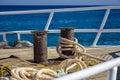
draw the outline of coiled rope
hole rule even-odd
[[[19,67],[21,68],[12,69],[11,72],[12,77],[18,80],[53,80],[53,79],[58,77],[58,76],[57,72],[54,71],[50,69],[42,69],[38,70],[33,68],[25,67]]]
[[[60,37],[60,39],[59,43],[56,48],[57,51],[61,58],[67,59],[65,60],[64,61],[60,63],[59,68],[60,69],[67,73],[76,71],[82,69],[87,68],[90,64],[91,62],[93,65],[96,64],[98,64],[96,63],[107,61],[105,60],[100,58],[86,53],[86,50],[82,45],[78,44],[78,43],[77,39],[74,39],[74,41],[64,38]],[[72,55],[68,55],[62,54],[62,51],[70,51],[74,54],[71,56]],[[94,62],[94,64],[93,64],[92,62]]]
[[[0,66],[1,67],[2,67],[2,70],[1,73],[2,71],[2,76],[0,76],[0,80],[53,80],[55,78],[59,77],[58,73],[55,71],[51,69],[44,68],[40,69],[40,70],[28,67],[20,67],[14,68],[10,70],[8,67],[2,65]],[[4,76],[3,74],[3,70],[7,71],[9,74],[8,76]],[[1,68],[0,68],[0,71],[1,69]],[[5,72],[4,73],[5,75]]]
[[[100,61],[105,61],[105,60],[94,56],[89,54],[86,54],[86,50],[82,45],[78,44],[77,39],[75,39],[75,41],[70,40],[65,38],[60,37],[60,41],[59,44],[58,44],[56,49],[60,56],[60,57],[65,58],[74,58],[72,59],[77,58],[78,60],[81,56],[85,56],[96,59]],[[74,54],[72,57],[61,53],[63,52],[61,51],[68,51],[71,50]],[[61,48],[63,47],[68,47],[66,48]]]
[[[62,61],[59,66],[59,69],[63,71],[67,74],[73,72],[75,72],[79,70],[87,68],[87,66],[82,60],[76,59],[67,59],[63,61]]]
[[[34,77],[36,77],[33,79],[38,80],[53,80],[53,79],[58,77],[58,74],[54,71],[50,69],[42,69],[36,73]]]

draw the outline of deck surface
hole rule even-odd
[[[34,65],[32,66],[42,67],[43,65],[31,63],[30,63],[25,60],[33,61],[33,48],[25,48],[23,49],[0,49],[0,64],[8,64],[10,63],[11,65],[18,66],[29,66]],[[116,58],[120,56],[120,46],[115,46],[107,47],[109,46],[105,46],[103,47],[86,47],[87,53],[90,54],[97,56],[106,55],[108,55],[112,57],[112,58]],[[59,55],[57,53],[55,48],[48,48],[48,59],[55,59],[59,57]],[[95,76],[91,77],[85,80],[106,80],[107,76],[107,72],[105,72],[100,74],[99,74]],[[9,57],[10,55],[14,55],[20,58],[21,60],[10,58]],[[120,80],[120,73],[119,73],[118,78],[118,80]],[[21,63],[25,61],[26,61],[26,63]],[[117,71],[120,72],[120,68],[119,71]],[[29,65],[26,65],[27,64]]]

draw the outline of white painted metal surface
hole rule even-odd
[[[54,14],[54,11],[51,11],[51,12],[46,25],[44,30],[46,30],[47,31],[49,27]]]
[[[98,7],[89,7],[77,8],[73,8],[59,9],[53,9],[39,10],[33,10],[19,11],[14,11],[4,12],[0,12],[0,15],[10,15],[23,14],[29,14],[42,13],[47,13],[51,12],[51,10],[55,12],[64,12],[77,11],[84,11],[95,10],[99,10],[112,9],[120,9],[120,6],[100,6]]]
[[[116,67],[114,67],[110,70],[109,71],[108,76],[108,80],[117,80],[117,73],[118,67],[114,66]]]
[[[4,32],[0,32],[0,35],[7,34],[18,34],[16,33],[23,34],[32,34],[32,31],[36,31],[34,30],[27,30],[25,31],[16,31]],[[100,30],[98,29],[75,29],[74,32],[76,32],[80,33],[78,32],[82,33],[87,32],[92,32],[90,33],[94,32],[98,32]],[[120,29],[103,29],[102,32],[107,33],[111,33],[118,32],[119,34],[120,30]],[[48,30],[48,33],[60,33],[60,30],[58,29],[54,29],[56,30]]]
[[[118,58],[102,63],[88,68],[74,73],[69,74],[65,76],[55,79],[53,80],[79,80],[84,79],[89,77],[100,73],[106,71],[110,70],[110,74],[108,79],[111,80],[116,80],[117,67],[120,66],[120,58]]]
[[[110,11],[110,9],[107,9],[107,10],[104,17],[99,30],[95,39],[93,43],[93,46],[97,46],[96,45],[99,39],[103,29],[104,29],[104,26],[108,18]]]
[[[20,41],[21,40],[20,33],[17,33],[17,40]]]
[[[5,32],[4,34],[3,32],[3,41],[6,42],[7,41],[6,36]]]

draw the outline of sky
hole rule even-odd
[[[120,5],[120,0],[0,0],[0,5]]]

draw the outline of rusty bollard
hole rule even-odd
[[[70,27],[68,28],[61,28],[61,35],[60,36],[67,39],[75,41],[74,40],[74,28]],[[62,51],[62,54],[69,55],[73,55],[72,52],[73,51]],[[63,46],[62,48],[64,48]]]
[[[47,31],[35,31],[33,32],[34,38],[34,62],[37,63],[47,63],[48,58],[47,55]]]

